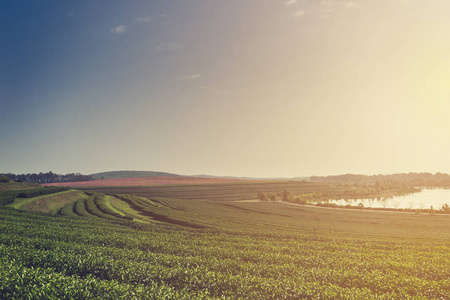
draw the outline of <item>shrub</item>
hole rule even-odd
[[[294,197],[293,202],[295,203],[302,204],[306,204],[307,202],[305,198],[297,195],[297,196]]]
[[[285,190],[283,193],[283,201],[291,202],[293,199],[293,193],[290,191]]]
[[[0,175],[0,182],[10,182],[10,180],[7,176],[3,175]]]
[[[269,193],[268,198],[273,201],[276,201],[277,198],[276,194],[272,193]]]
[[[260,192],[257,197],[260,201],[266,201],[267,199],[267,195],[265,193],[261,192]]]

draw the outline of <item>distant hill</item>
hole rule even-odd
[[[205,175],[206,174],[196,175],[189,175],[189,176],[170,173],[165,172],[145,171],[111,171],[109,172],[105,172],[97,173],[89,175],[92,179],[96,180],[103,179],[114,179],[129,178],[152,177],[186,177],[205,178],[220,179],[255,180],[294,180],[298,181],[305,180],[309,180],[309,177],[296,177],[294,178],[276,177],[271,178],[253,177],[223,176]]]
[[[163,172],[147,171],[111,171],[109,172],[104,172],[92,174],[90,176],[94,179],[96,180],[101,179],[114,179],[127,178],[150,177],[184,177],[181,175]]]

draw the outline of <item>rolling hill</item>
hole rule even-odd
[[[151,177],[182,177],[182,175],[174,174],[165,172],[147,171],[111,171],[107,172],[102,172],[89,175],[95,180],[102,179],[111,179],[128,178]]]

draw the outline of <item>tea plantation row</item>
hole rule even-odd
[[[159,223],[136,226],[135,222],[124,220],[103,220],[99,218],[71,218],[0,208],[0,298],[5,299],[220,299],[335,299],[450,298],[449,243],[446,239],[395,239],[388,237],[351,237],[336,236],[323,232],[320,237],[289,231],[282,234],[279,229],[272,231],[266,226],[264,231],[239,229],[237,224],[232,230],[220,229],[196,229]],[[249,224],[256,219],[248,218]]]

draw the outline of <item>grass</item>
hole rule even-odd
[[[121,210],[120,210],[114,206],[118,206],[119,206],[121,201],[116,198],[112,196],[106,196],[104,197],[106,206],[113,211],[123,216],[127,215]],[[129,210],[130,212],[132,211],[130,210]],[[113,204],[114,201],[114,205]]]
[[[11,181],[9,183],[5,182],[0,182],[0,191],[5,191],[22,190],[39,188],[43,187],[39,184],[35,183],[15,182]]]
[[[128,216],[133,218],[133,221],[146,224],[150,222],[152,220],[146,220],[146,218],[144,217],[135,210],[131,208],[129,204],[122,200],[116,197],[106,195],[104,198],[106,203],[110,209],[123,216]]]
[[[13,203],[11,203],[4,206],[14,208],[16,209],[20,209],[23,206],[31,202],[35,201],[35,199],[33,198],[16,198]],[[46,196],[45,194],[44,198]]]
[[[17,209],[21,209],[33,211],[38,211],[42,212],[55,213],[59,211],[62,207],[68,203],[72,203],[81,198],[85,198],[87,197],[83,192],[72,190],[51,194],[38,196],[31,198],[16,198],[14,202],[5,206],[10,207]]]
[[[150,220],[142,216],[139,212],[132,209],[129,204],[115,197],[96,193],[86,193],[75,190],[70,190],[61,192],[28,198],[15,198],[13,202],[5,205],[5,207],[30,211],[36,211],[54,214],[61,214],[74,217],[81,217],[111,219],[124,218],[133,219],[138,222],[147,224]]]

